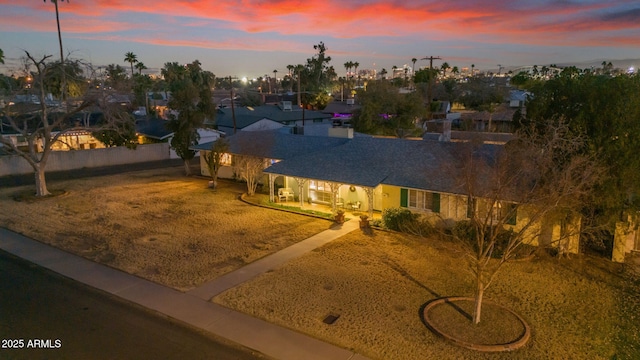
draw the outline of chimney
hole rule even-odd
[[[451,120],[443,120],[441,121],[442,125],[441,132],[439,139],[439,141],[444,142],[450,142],[451,140]]]

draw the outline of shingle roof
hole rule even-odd
[[[362,107],[358,104],[347,104],[346,102],[334,101],[328,104],[322,111],[324,113],[330,114],[332,115],[337,113],[342,114],[352,114],[356,110],[360,109]]]
[[[330,119],[331,115],[311,110],[305,110],[303,116],[303,111],[294,105],[292,111],[282,111],[279,106],[273,105],[263,105],[265,106],[247,107],[239,107],[234,109],[236,122],[236,128],[242,129],[258,121],[266,118],[280,123],[292,121],[300,121],[303,119],[310,121],[314,119]],[[216,116],[216,125],[233,129],[233,116],[231,108],[224,108],[217,111]]]
[[[166,126],[169,121],[161,119],[155,118],[141,118],[136,120],[136,124],[135,125],[137,133],[155,139],[162,140],[172,135],[173,133],[172,131],[168,130]]]
[[[469,146],[469,142],[444,142],[424,140],[412,140],[393,138],[355,137],[351,139],[314,136],[294,135],[276,131],[240,132],[227,138],[230,144],[230,152],[234,154],[242,154],[282,160],[265,169],[266,173],[320,180],[371,187],[375,187],[380,184],[450,193],[465,193],[459,184],[453,179],[461,179],[459,161],[456,155],[465,153],[464,147]],[[484,144],[474,153],[491,161],[503,147],[499,145]],[[192,147],[196,150],[210,150],[212,142]]]
[[[316,152],[322,152],[348,142],[349,139],[323,136],[312,136],[294,135],[275,130],[273,131],[241,131],[236,134],[226,138],[229,142],[231,154],[241,154],[266,158],[284,160]],[[208,142],[192,147],[195,150],[210,150],[213,142]]]
[[[461,189],[452,179],[456,178],[455,155],[466,144],[460,143],[400,139],[356,137],[341,145],[323,151],[297,157],[274,164],[265,170],[265,172],[289,176],[295,176],[372,187],[382,184],[444,192],[461,193]],[[482,145],[483,156],[493,157],[500,147],[495,145]]]

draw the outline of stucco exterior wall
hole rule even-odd
[[[165,160],[169,160],[169,144],[162,143],[158,144],[139,145],[136,149],[129,149],[125,147],[116,147],[99,149],[64,151],[51,151],[46,167],[47,172],[74,170],[84,168],[92,168],[119,165]],[[7,156],[0,156],[0,176],[20,175],[33,173],[33,169],[24,159],[17,155],[11,155]]]

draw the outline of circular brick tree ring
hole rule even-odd
[[[429,311],[438,306],[448,303],[467,301],[475,302],[475,299],[470,297],[445,297],[430,301],[425,304],[421,313],[424,324],[432,331],[438,335],[455,344],[466,348],[479,351],[490,352],[510,351],[518,349],[525,345],[528,341],[531,335],[531,331],[529,325],[525,322],[523,318],[511,310],[498,304],[484,300],[482,304],[488,304],[500,308],[514,316],[522,325],[524,330],[520,336],[513,340],[507,343],[495,344],[478,344],[467,341],[445,333],[438,328],[431,320],[429,316]]]

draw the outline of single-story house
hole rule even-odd
[[[354,98],[350,98],[343,101],[337,101],[335,100],[329,103],[322,111],[323,113],[331,115],[332,119],[333,125],[338,126],[351,126],[351,120],[355,112],[362,107],[358,104],[357,104]]]
[[[364,136],[343,137],[296,135],[278,131],[246,132],[242,131],[228,138],[230,149],[226,161],[227,167],[220,170],[219,177],[233,178],[233,157],[237,155],[248,155],[265,158],[264,181],[269,187],[270,201],[278,201],[278,188],[291,189],[295,200],[302,206],[305,202],[329,205],[335,211],[338,207],[365,212],[371,216],[386,209],[401,207],[429,216],[434,215],[448,223],[468,219],[471,205],[477,211],[485,211],[483,206],[497,207],[496,213],[507,211],[513,213],[507,224],[515,228],[522,227],[530,214],[525,207],[518,207],[507,199],[496,203],[480,200],[471,201],[462,184],[456,180],[460,169],[457,156],[465,142],[418,140]],[[573,229],[577,224],[562,224],[545,221],[543,226],[531,226],[531,243],[552,244],[566,237],[567,229]],[[484,144],[477,154],[488,159],[495,158],[504,146],[499,144]],[[566,251],[577,253],[579,234],[568,236]],[[204,152],[210,150],[212,144],[202,144],[193,148]],[[206,164],[201,155],[201,174],[209,176]]]
[[[153,118],[144,116],[136,119],[136,132],[139,144],[156,143],[160,143],[165,142],[170,143],[174,133],[168,129],[167,126],[168,121],[160,118]],[[210,143],[225,135],[221,131],[208,128],[199,128],[197,130],[200,138],[199,143]],[[172,148],[170,151],[170,158],[174,159],[179,157]],[[196,154],[197,157],[200,154]]]
[[[53,129],[52,136],[58,136],[57,141],[50,146],[53,151],[64,151],[106,148],[104,144],[95,138],[89,128],[96,126],[102,118],[102,114],[98,112],[84,112],[76,114],[68,119],[64,123]],[[21,149],[28,149],[28,142],[24,135],[12,127],[8,117],[0,116],[0,136],[10,141],[16,146]],[[25,122],[34,129],[38,128],[36,124],[39,120],[38,115],[28,114],[23,114],[15,118],[20,127]],[[40,137],[35,143],[37,153],[43,151],[43,142]],[[50,112],[49,116],[53,118],[59,114]]]
[[[311,124],[331,123],[332,115],[312,110],[307,110],[291,104],[291,102],[282,101],[279,105],[266,105],[251,107],[222,108],[217,111],[215,121],[218,130],[222,131],[230,135],[240,130],[249,131],[258,131],[271,130],[283,127],[298,127]]]

